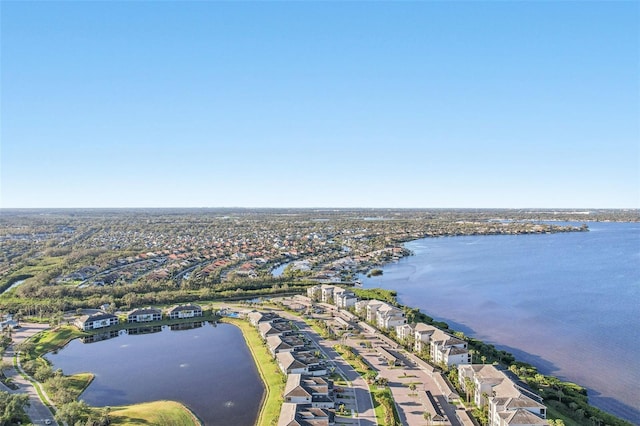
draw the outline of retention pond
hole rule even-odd
[[[49,354],[47,358],[55,369],[61,368],[66,375],[90,371],[96,378],[80,397],[91,406],[118,406],[158,400],[172,400],[180,402],[187,406],[207,425],[253,425],[257,417],[264,391],[263,385],[240,330],[232,325],[201,322],[177,327],[163,326],[150,326],[118,332],[108,332],[89,339],[75,339],[58,352]]]

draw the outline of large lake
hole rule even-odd
[[[513,353],[519,359],[537,366],[539,370],[588,387],[591,404],[640,425],[640,228],[637,223],[589,223],[590,232],[508,236],[477,236],[429,238],[411,242],[405,245],[416,254],[384,267],[384,276],[371,278],[361,277],[364,287],[379,287],[397,290],[399,302],[418,308],[434,318],[448,322],[451,327]]]
[[[65,374],[92,372],[96,378],[80,397],[92,406],[116,406],[158,400],[174,400],[185,404],[207,425],[228,425],[249,426],[255,423],[264,391],[263,385],[241,332],[237,327],[227,324],[212,325],[205,322],[202,327],[175,331],[166,326],[156,333],[137,335],[121,332],[118,337],[88,344],[78,339],[74,340],[56,354],[46,355],[55,368],[61,368]]]

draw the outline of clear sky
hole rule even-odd
[[[640,207],[640,2],[515,2],[305,2],[1,1],[1,207],[607,207],[615,208]]]

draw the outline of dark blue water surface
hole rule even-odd
[[[56,354],[46,355],[55,368],[61,368],[66,375],[81,372],[95,373],[95,379],[81,396],[90,406],[115,406],[159,400],[170,400],[182,402],[201,418],[206,425],[254,425],[264,390],[253,360],[240,331],[237,327],[226,324],[219,324],[215,327],[205,322],[203,327],[175,331],[164,325],[160,332],[139,335],[127,334],[123,331],[118,337],[89,344],[74,340]]]
[[[418,308],[437,319],[448,322],[452,327],[511,352],[519,359],[537,366],[539,370],[588,387],[591,404],[640,425],[640,278],[640,223],[589,223],[590,232],[505,236],[477,236],[428,238],[405,244],[415,255],[385,267],[383,276],[370,278],[362,277],[364,287],[379,287],[397,290],[400,303]]]

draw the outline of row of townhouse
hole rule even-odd
[[[394,329],[398,326],[406,324],[407,320],[404,311],[387,303],[373,299],[358,301],[355,305],[355,312],[362,317],[368,322],[374,323],[379,329],[386,330]]]
[[[84,331],[89,331],[117,325],[120,322],[117,316],[103,311],[99,311],[94,313],[80,316],[74,322],[75,326]],[[127,315],[127,323],[146,323],[163,320],[163,310],[156,308],[147,307],[132,310]],[[201,306],[191,304],[178,305],[168,309],[165,313],[168,319],[177,319],[201,317],[203,313]]]
[[[395,329],[397,338],[403,342],[413,342],[413,350],[418,353],[428,350],[432,363],[458,367],[460,385],[465,389],[465,378],[471,379],[473,384],[474,401],[477,406],[489,405],[489,426],[535,426],[546,425],[546,408],[542,402],[542,398],[526,388],[509,371],[502,370],[492,365],[473,365],[467,342],[443,331],[438,328],[424,323],[408,324],[403,311],[380,300],[358,300],[353,304],[356,313],[382,330]],[[337,301],[336,294],[343,294],[341,287],[322,285],[308,288],[308,296],[313,299],[333,304],[344,309]]]
[[[358,300],[354,293],[351,291],[338,286],[324,284],[310,287],[307,290],[307,296],[313,300],[335,305],[339,308],[344,309],[354,306]]]
[[[403,342],[407,342],[413,340],[413,350],[417,353],[423,352],[427,349],[432,362],[438,364],[443,364],[447,366],[470,364],[472,361],[467,342],[449,334],[436,327],[422,323],[406,324],[396,327],[396,334],[399,340]]]
[[[428,347],[431,360],[435,363],[449,366],[467,364],[471,364],[471,356],[466,342],[435,327],[422,323],[408,324],[404,311],[392,305],[375,299],[358,301],[357,297],[350,291],[337,286],[327,285],[309,287],[306,292],[311,299],[333,304],[339,308],[345,309],[350,306],[354,307],[356,313],[370,323],[375,324],[378,329],[387,330],[395,330],[396,334],[400,340],[406,342],[413,338],[414,346],[414,351],[418,353],[422,352],[424,347]],[[343,303],[344,299],[349,300],[348,305]]]
[[[459,385],[464,389],[470,384],[476,406],[488,405],[489,426],[534,426],[547,425],[546,416],[546,407],[542,402],[542,398],[526,388],[518,379],[507,370],[503,370],[493,365],[474,364],[458,366]]]
[[[283,402],[277,426],[330,426],[335,424],[334,399],[333,382],[327,378],[328,371],[323,361],[316,357],[315,351],[307,337],[293,328],[290,322],[271,312],[258,312],[254,311],[247,315],[248,320],[257,328],[267,345],[282,372],[288,377],[283,394]]]
[[[307,296],[313,300],[334,305],[340,309],[347,309],[353,307],[356,313],[363,317],[369,322],[375,323],[378,328],[388,330],[407,323],[404,311],[385,302],[377,300],[365,300],[359,301],[356,295],[350,290],[337,286],[323,284],[311,287],[307,289]]]

